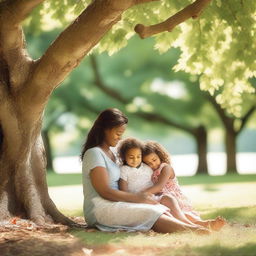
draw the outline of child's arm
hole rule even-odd
[[[155,194],[161,192],[163,188],[166,184],[169,179],[173,179],[175,176],[175,174],[173,168],[169,165],[168,165],[164,167],[161,172],[158,179],[158,182],[156,183],[151,187],[145,190],[144,192],[149,192]]]
[[[121,165],[120,172],[120,178],[118,182],[119,188],[119,190],[123,191],[128,192],[128,181],[127,183],[129,171],[128,169],[130,169],[127,166],[123,165],[122,167]]]
[[[128,192],[128,183],[124,180],[120,178],[119,181],[119,190]]]

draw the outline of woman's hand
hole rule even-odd
[[[138,199],[138,203],[154,204],[158,204],[160,202],[158,202],[152,197],[155,196],[151,193],[147,192],[140,192],[142,193],[137,193]]]
[[[112,201],[120,201],[138,203],[154,204],[158,204],[158,202],[157,201],[153,199],[153,194],[148,192],[144,192],[138,193],[137,194],[118,190],[113,189],[109,187],[109,180],[108,173],[104,167],[96,167],[90,172],[90,176],[92,184],[95,189],[100,196],[105,199]]]

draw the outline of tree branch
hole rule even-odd
[[[8,1],[1,3],[0,14],[0,36],[2,57],[7,64],[8,68],[9,76],[10,91],[15,91],[26,79],[31,67],[33,63],[31,59],[28,55],[25,48],[25,41],[23,32],[22,28],[20,24],[31,11],[39,4],[45,0],[17,0],[13,1]]]
[[[127,99],[124,97],[118,92],[113,89],[111,89],[106,85],[104,83],[101,78],[98,66],[96,59],[96,57],[92,55],[93,56],[90,56],[95,79],[94,84],[101,90],[114,99],[124,104],[128,104],[133,100],[131,99]],[[163,116],[160,115],[155,113],[139,112],[135,112],[135,115],[144,119],[148,121],[152,121],[161,123],[166,125],[175,127],[189,133],[194,136],[195,136],[197,128],[189,128],[186,126],[179,124],[168,119]]]
[[[194,136],[195,135],[195,131],[196,129],[186,127],[186,126],[179,124],[168,119],[158,114],[154,113],[140,112],[136,112],[136,115],[142,118],[148,120],[146,121],[151,121],[161,123],[170,126],[172,126],[179,129],[189,133]]]
[[[12,20],[8,21],[14,24],[18,24],[26,18],[33,10],[35,8],[40,4],[46,0],[16,0],[7,3],[7,8],[13,15]]]
[[[156,1],[161,1],[159,0],[134,0],[133,3],[134,1],[134,5],[142,4],[151,2]]]
[[[234,130],[234,119],[226,115],[225,110],[218,104],[213,96],[212,96],[207,92],[206,94],[205,92],[205,96],[212,105],[216,111],[218,113],[221,120],[224,126],[228,129]]]
[[[24,96],[27,100],[37,102],[37,104],[42,106],[47,100],[51,93],[82,60],[85,55],[92,49],[111,28],[116,23],[121,19],[121,14],[126,10],[136,4],[149,2],[157,0],[129,0],[125,1],[115,0],[94,0],[91,3],[71,25],[66,28],[50,46],[42,57],[37,62],[29,83],[24,91]]]
[[[51,93],[81,61],[86,54],[96,45],[105,34],[115,23],[121,19],[121,13],[126,10],[121,8],[123,1],[110,0],[106,1],[98,0],[94,0],[71,25],[66,28],[50,46],[42,57],[37,62],[29,83],[24,91],[24,96],[29,101],[34,100],[40,107],[44,105]],[[120,2],[120,9],[118,6],[118,2]],[[112,7],[114,3],[115,8]]]
[[[256,106],[254,105],[253,105],[244,116],[245,117],[241,118],[241,125],[238,131],[238,133],[241,132],[241,131],[244,127],[251,116],[254,112],[256,108]]]
[[[90,55],[90,60],[92,68],[94,75],[95,80],[94,82],[97,87],[102,91],[106,93],[108,95],[115,99],[124,104],[127,104],[132,101],[124,97],[118,92],[105,85],[101,78],[97,62],[96,58],[94,55]]]
[[[159,0],[128,0],[124,1],[116,0],[109,0],[109,1],[114,9],[127,9],[131,7],[136,5],[143,4],[155,1],[161,1]],[[108,0],[104,0],[106,1]]]
[[[149,26],[145,26],[141,24],[136,25],[135,28],[135,32],[139,34],[139,35],[142,39],[165,31],[171,32],[176,26],[190,18],[194,19],[198,17],[211,1],[212,0],[196,0],[195,2],[189,5],[169,18],[165,21],[161,23]]]

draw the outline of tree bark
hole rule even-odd
[[[236,144],[237,136],[243,129],[250,118],[254,112],[256,108],[256,105],[254,104],[250,107],[243,117],[240,118],[240,120],[241,124],[239,128],[235,129],[234,122],[235,124],[235,118],[228,115],[222,107],[216,102],[215,98],[207,93],[206,97],[210,102],[216,111],[220,118],[225,129],[225,146],[227,159],[226,160],[226,172],[229,173],[237,173],[236,150]]]
[[[207,152],[207,132],[204,126],[200,125],[196,130],[195,128],[194,136],[196,140],[197,147],[198,163],[196,174],[207,174],[208,176],[208,171]]]
[[[49,135],[49,131],[44,129],[43,128],[42,132],[41,132],[44,145],[46,157],[46,161],[47,163],[46,168],[48,172],[50,171],[54,171],[53,163],[53,159],[51,143]]]
[[[170,32],[178,25],[186,20],[190,18],[194,19],[200,16],[202,12],[212,0],[196,0],[195,2],[187,6],[183,9],[172,16],[163,22],[153,25],[149,26],[145,26],[141,24],[136,25],[135,30],[135,32],[139,34],[139,36],[143,39],[159,33],[167,31]]]
[[[236,145],[237,133],[233,130],[229,129],[228,132],[226,129],[225,138],[225,144],[227,156],[226,162],[227,166],[227,173],[237,173],[236,153]]]
[[[56,207],[54,207],[48,193],[46,181],[46,173],[45,169],[46,165],[45,153],[40,133],[42,120],[42,114],[35,119],[29,114],[33,112],[32,106],[27,113],[22,110],[28,108],[28,103],[19,101],[14,97],[7,97],[2,105],[4,112],[1,113],[1,149],[0,162],[0,220],[14,216],[19,216],[23,218],[28,218],[41,225],[48,221],[54,221],[66,224],[72,224],[73,222],[57,211]]]

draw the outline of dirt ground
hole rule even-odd
[[[55,256],[59,255],[68,256],[72,255],[77,256],[84,256],[86,255],[83,249],[87,249],[77,239],[68,233],[68,227],[61,225],[49,225],[40,227],[36,225],[32,222],[25,220],[15,218],[8,221],[10,222],[1,223],[0,230],[0,256]]]
[[[69,228],[66,226],[53,224],[39,227],[32,222],[25,220],[14,218],[7,222],[0,223],[0,256],[74,256],[94,256],[103,255],[107,256],[130,255],[145,255],[149,256],[157,254],[159,248],[131,248],[119,247],[111,245],[91,246],[87,246],[78,239],[69,233]],[[83,228],[85,232],[93,232],[97,230]],[[78,219],[75,219],[75,221],[82,224],[82,218]]]
[[[149,245],[145,246],[117,244],[112,244],[96,245],[86,244],[86,241],[82,242],[76,237],[71,234],[71,229],[67,226],[54,224],[42,226],[38,226],[27,220],[15,218],[5,222],[0,222],[0,256],[104,256],[146,256],[169,255],[170,251],[177,249],[182,245],[173,242],[165,246]],[[71,218],[84,227],[76,228],[78,231],[89,232],[94,232],[98,230],[94,229],[90,229],[85,227],[84,219],[81,217]],[[235,230],[237,229],[246,231],[246,229],[251,228],[251,225],[242,225],[238,223],[229,224],[227,225]],[[192,255],[189,247],[187,244],[183,255]],[[146,232],[148,237],[155,237],[157,233],[151,231]]]

